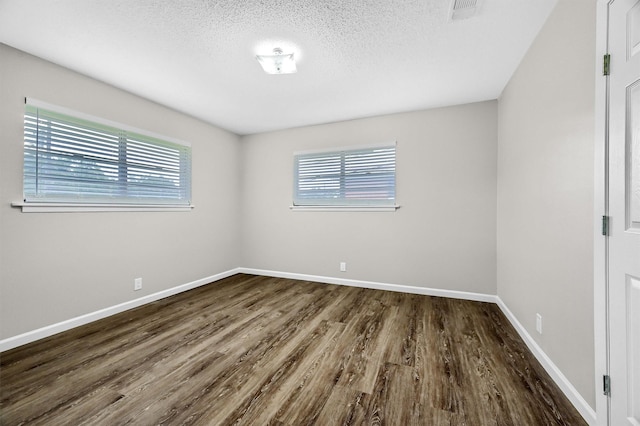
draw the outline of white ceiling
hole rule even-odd
[[[557,0],[483,0],[477,16],[452,23],[447,19],[452,0],[49,0],[0,0],[0,41],[6,44],[196,117],[239,134],[248,134],[286,128],[493,99],[498,97],[554,6]],[[298,74],[266,75],[255,58],[255,54],[270,54],[274,47],[281,47],[285,53],[294,52],[298,63]]]

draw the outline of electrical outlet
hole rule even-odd
[[[346,272],[347,268],[346,262],[340,262],[340,271],[342,272]]]
[[[137,291],[142,289],[142,278],[136,278],[134,281],[134,291]]]
[[[537,313],[536,316],[536,329],[539,334],[542,334],[542,317],[541,315]]]

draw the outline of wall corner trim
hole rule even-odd
[[[161,291],[119,304],[82,315],[37,329],[15,336],[0,340],[0,353],[28,343],[60,333],[107,317],[116,314],[174,295],[208,284],[239,273],[239,270],[236,268]]]
[[[567,378],[542,349],[509,309],[499,296],[495,296],[495,302],[521,337],[529,349],[565,395],[578,411],[589,425],[595,426],[597,423],[597,418],[595,410],[589,405]]]

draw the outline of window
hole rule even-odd
[[[24,205],[31,203],[93,204],[141,206],[178,206],[189,207],[191,202],[191,147],[179,141],[171,141],[129,127],[50,106],[37,101],[27,100],[24,119]]]
[[[297,153],[294,157],[294,206],[359,207],[395,207],[395,194],[396,148],[395,144],[344,150],[336,150],[319,152]]]

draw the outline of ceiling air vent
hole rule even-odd
[[[479,8],[479,4],[482,0],[452,0],[451,5],[450,14],[449,16],[451,21],[465,19],[472,17],[476,15]]]

